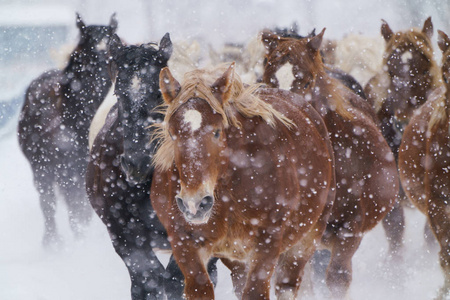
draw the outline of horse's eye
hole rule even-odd
[[[220,136],[221,131],[222,130],[218,129],[214,132],[214,138],[218,139]]]
[[[171,134],[172,133],[169,133],[170,137],[173,141],[176,140],[177,137],[176,136]]]

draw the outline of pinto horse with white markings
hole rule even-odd
[[[397,196],[398,184],[398,176],[393,155],[377,126],[376,116],[368,103],[338,80],[327,73],[321,57],[320,48],[325,28],[319,35],[302,38],[283,38],[271,32],[264,32],[262,38],[267,50],[267,62],[263,78],[266,85],[275,86],[278,81],[276,72],[285,64],[291,64],[293,81],[287,83],[291,90],[307,98],[323,119],[329,132],[334,151],[336,176],[336,198],[326,230],[322,240],[324,246],[331,250],[331,258],[327,271],[327,284],[336,299],[345,297],[352,279],[352,258],[359,246],[365,233],[375,227],[391,209]]]
[[[68,64],[64,70],[54,70],[45,73],[31,83],[27,91],[18,126],[18,137],[21,148],[32,168],[35,186],[38,192],[42,210],[44,215],[45,229],[43,241],[45,246],[57,246],[61,239],[57,232],[55,220],[56,204],[56,188],[57,186],[68,206],[70,224],[77,237],[81,232],[81,228],[87,224],[93,212],[86,198],[84,179],[88,156],[88,132],[91,121],[97,109],[105,97],[111,85],[111,81],[107,71],[108,67],[107,44],[117,28],[117,22],[113,14],[109,26],[102,26],[94,25],[86,26],[81,17],[77,14],[76,24],[80,31],[80,42],[72,53]]]
[[[399,151],[399,167],[401,183],[407,196],[420,211],[426,215],[432,230],[440,246],[440,262],[445,278],[444,284],[437,299],[446,299],[450,294],[450,39],[443,31],[439,31],[438,44],[443,53],[442,64],[442,74],[445,84],[433,91],[424,104],[414,114],[404,132],[402,141]]]
[[[174,256],[185,277],[185,294],[188,299],[214,299],[214,291],[205,266],[211,256],[219,257],[232,272],[232,278],[237,296],[243,299],[269,299],[270,281],[275,272],[276,292],[279,298],[294,299],[300,285],[303,269],[315,249],[315,243],[321,236],[326,225],[334,197],[334,164],[332,150],[326,129],[319,115],[302,97],[286,91],[245,86],[234,71],[234,63],[209,70],[195,70],[184,75],[184,82],[181,86],[166,67],[161,71],[160,85],[166,105],[164,122],[159,125],[159,133],[162,143],[154,159],[156,167],[151,190],[151,198],[154,209],[168,233]]]

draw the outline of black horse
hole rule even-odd
[[[156,111],[163,102],[159,86],[159,74],[162,68],[166,67],[173,50],[169,34],[167,34],[161,39],[159,49],[152,43],[139,46],[124,46],[117,35],[114,35],[110,43],[111,67],[117,101],[107,115],[104,125],[95,138],[92,147],[86,175],[86,186],[89,199],[95,211],[106,225],[115,249],[127,266],[131,279],[131,289],[132,299],[164,299],[164,287],[168,299],[181,299],[184,287],[184,278],[175,261],[172,257],[166,270],[156,256],[154,250],[170,250],[166,232],[153,210],[149,196],[153,172],[151,159],[156,150],[158,141],[150,142],[153,132],[151,125],[155,122],[162,122],[163,116]],[[210,264],[210,273],[216,278],[217,272],[214,259]]]
[[[54,70],[46,72],[32,82],[27,90],[18,125],[18,135],[19,143],[24,154],[30,163],[34,177],[35,186],[39,193],[40,201],[45,221],[45,231],[43,240],[44,246],[56,246],[61,239],[57,231],[55,221],[55,211],[56,207],[55,186],[59,187],[60,191],[68,206],[70,224],[77,237],[81,234],[82,226],[88,223],[92,214],[92,209],[86,199],[85,184],[84,176],[88,157],[88,133],[89,125],[97,109],[111,86],[111,81],[107,71],[108,61],[106,45],[118,26],[114,14],[111,18],[109,26],[86,25],[77,13],[76,24],[80,31],[80,39],[78,45],[72,53],[68,64],[64,70]]]

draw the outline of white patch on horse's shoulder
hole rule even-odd
[[[412,53],[409,51],[404,52],[401,56],[401,59],[402,63],[406,63],[413,58]]]
[[[290,90],[295,78],[293,74],[293,65],[289,63],[286,63],[277,71],[275,75],[279,83],[279,88],[282,89],[286,90]]]
[[[184,117],[184,123],[189,124],[189,125],[191,129],[193,133],[201,127],[202,120],[202,116],[200,112],[196,110],[189,110],[185,112]]]
[[[141,80],[139,79],[137,75],[133,75],[135,76],[133,77],[131,83],[131,87],[133,90],[134,91],[138,92],[139,90]]]
[[[117,98],[114,92],[115,88],[115,84],[113,84],[104,100],[102,102],[92,120],[90,125],[88,137],[89,149],[91,150],[95,139],[98,134],[105,123],[108,114],[113,105],[117,102]]]

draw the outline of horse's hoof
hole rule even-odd
[[[59,234],[55,234],[49,235],[51,234],[46,234],[43,239],[43,241],[42,243],[45,249],[46,250],[52,252],[57,252],[63,249],[64,245],[64,241],[60,235]]]

